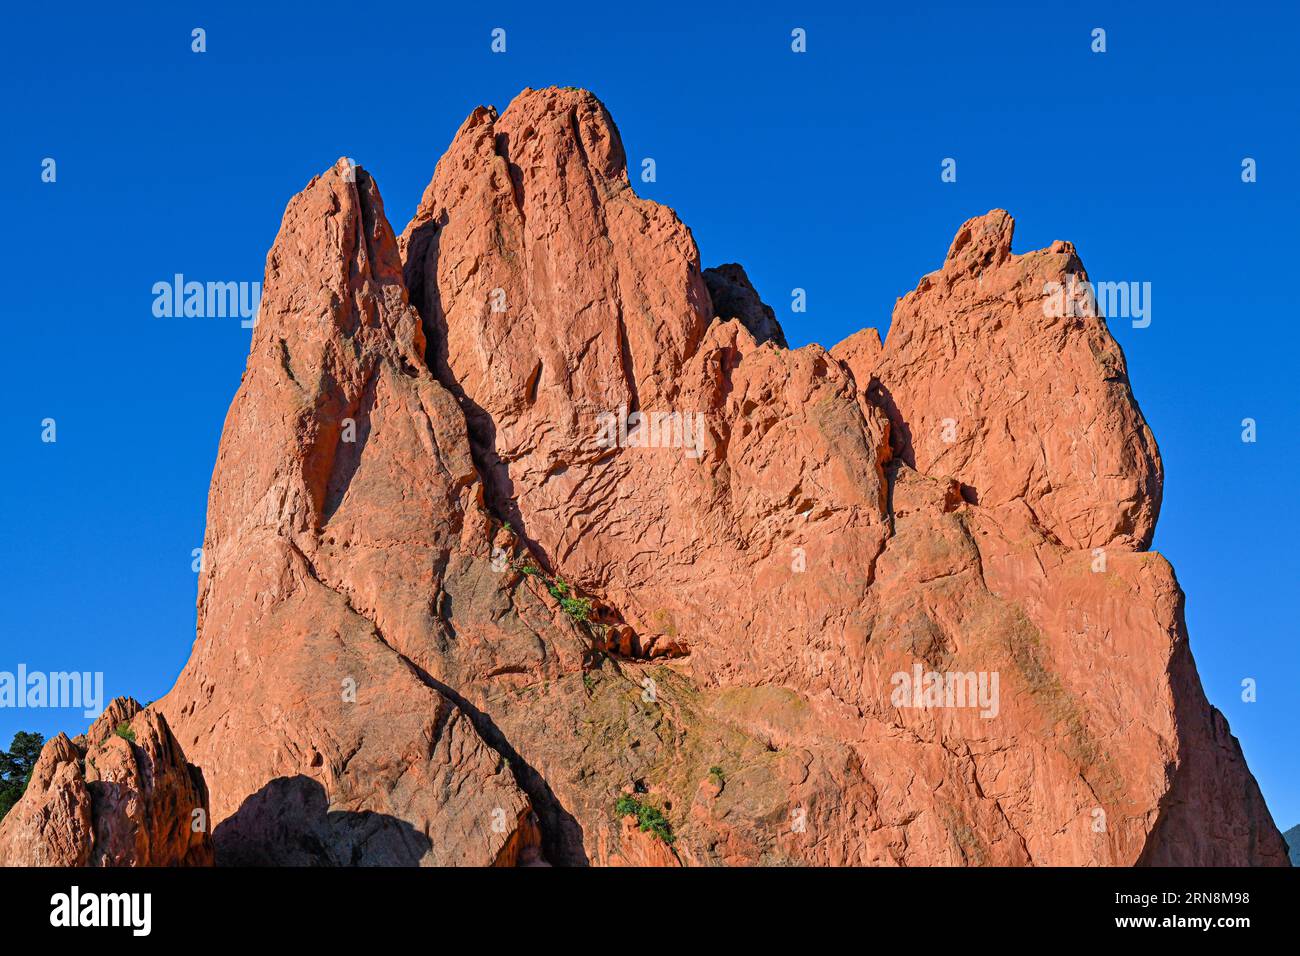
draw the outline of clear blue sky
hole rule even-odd
[[[373,4],[161,3],[153,13],[66,3],[10,5],[0,40],[5,238],[3,464],[0,470],[0,670],[104,670],[108,695],[162,696],[185,661],[193,638],[196,586],[190,553],[201,544],[207,490],[224,416],[244,366],[250,333],[235,319],[154,319],[151,286],[179,272],[198,280],[258,280],[287,199],[342,154],[354,157],[375,174],[395,228],[404,226],[451,135],[475,104],[505,105],[523,86],[570,85],[592,88],[612,110],[634,166],[653,156],[659,180],[637,190],[676,209],[693,230],[706,265],[739,260],[782,320],[791,344],[831,344],[867,324],[886,331],[893,302],[940,262],[959,223],[998,206],[1017,217],[1016,252],[1072,239],[1094,279],[1151,281],[1153,324],[1142,330],[1115,321],[1138,398],[1161,446],[1168,480],[1156,546],[1172,560],[1185,591],[1193,649],[1210,699],[1227,714],[1281,828],[1300,823],[1294,729],[1300,721],[1300,657],[1294,599],[1300,577],[1294,268],[1300,248],[1297,5],[1192,3],[889,4],[876,11],[806,14],[809,4],[656,3],[616,5],[476,4]],[[80,731],[79,711],[0,711],[0,747],[19,729]],[[791,288],[808,289],[808,313],[790,315]],[[808,30],[808,54],[790,53],[791,28]],[[1259,442],[1242,444],[1240,419],[1258,419]],[[489,52],[492,28],[507,29],[507,54]],[[958,182],[940,182],[942,158],[958,159]],[[1259,680],[1258,702],[1240,701],[1242,678]],[[206,28],[208,52],[191,53],[191,28]],[[1241,160],[1256,158],[1259,182],[1241,183]],[[1107,53],[1090,52],[1092,28],[1107,29]],[[40,182],[42,158],[57,159],[57,183]],[[57,419],[58,443],[40,442],[44,417]]]

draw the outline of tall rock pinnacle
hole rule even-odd
[[[217,843],[227,859],[251,862],[409,863],[485,863],[507,851],[530,807],[498,753],[487,746],[466,715],[420,667],[450,628],[439,615],[438,586],[453,551],[488,553],[484,522],[475,509],[476,481],[459,407],[423,364],[424,341],[417,315],[407,302],[395,241],[374,182],[366,172],[342,160],[291,201],[267,263],[265,292],[245,377],[227,419],[210,494],[195,652],[173,691],[160,704],[209,777]]]

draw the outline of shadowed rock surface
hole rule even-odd
[[[713,304],[715,317],[723,320],[737,317],[759,345],[770,340],[782,348],[788,347],[782,330],[771,307],[762,302],[742,266],[735,264],[727,264],[704,270],[703,276]]]

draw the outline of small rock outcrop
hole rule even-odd
[[[25,794],[0,824],[0,866],[200,866],[213,864],[207,795],[202,772],[190,764],[161,714],[128,698],[115,698],[85,734],[71,740],[62,733],[47,742],[36,764]]]

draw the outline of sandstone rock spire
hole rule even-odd
[[[943,265],[898,304],[886,343],[868,328],[835,347],[792,349],[739,265],[703,271],[691,233],[669,209],[634,195],[619,134],[604,106],[586,90],[526,90],[504,111],[474,109],[439,162],[411,223],[395,237],[370,174],[342,160],[291,201],[268,260],[262,311],[212,476],[195,648],[174,689],[156,706],[208,783],[218,862],[488,864],[1131,865],[1139,863],[1286,864],[1285,848],[1235,741],[1199,686],[1172,567],[1148,548],[1160,505],[1161,460],[1129,387],[1124,360],[1100,315],[1049,316],[1043,286],[1086,273],[1071,245],[1014,255],[1011,216],[998,210],[962,225]],[[71,818],[81,813],[75,773],[57,783],[58,740],[34,802],[64,798]]]

